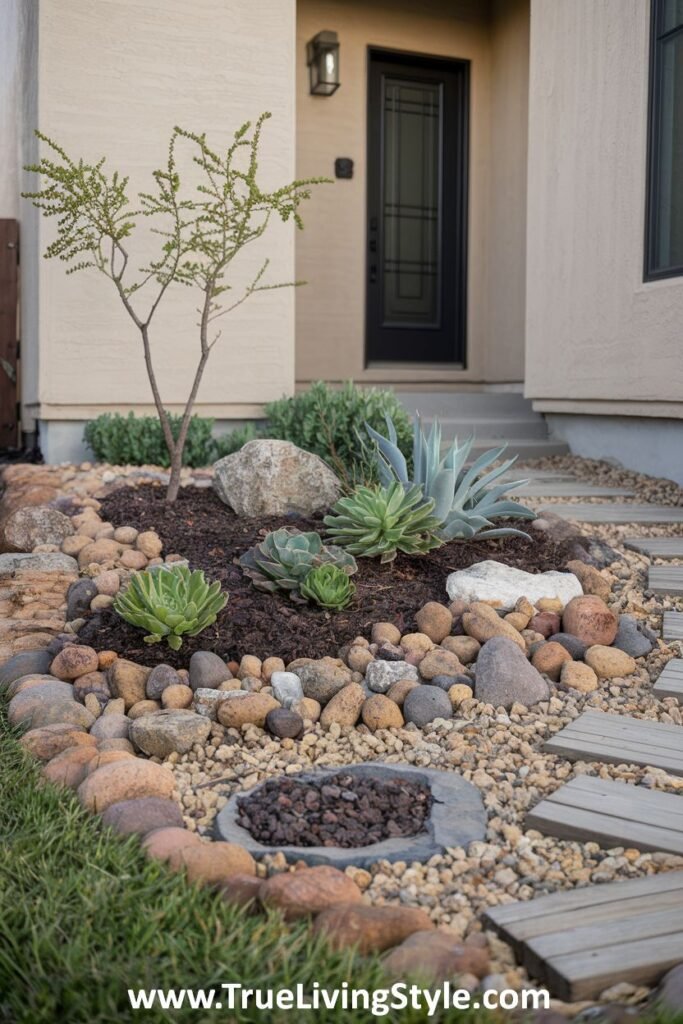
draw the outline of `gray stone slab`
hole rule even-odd
[[[653,693],[659,698],[675,698],[679,703],[683,704],[683,659],[679,658],[674,658],[668,662],[658,679],[653,688]]]
[[[658,594],[676,596],[683,595],[683,566],[665,566],[658,565],[649,567],[648,576],[648,589]]]
[[[78,573],[78,563],[74,558],[60,552],[46,552],[42,553],[8,553],[0,554],[0,574],[14,572],[18,570],[27,570],[45,572]]]
[[[683,507],[675,506],[660,506],[652,504],[600,503],[586,504],[577,502],[568,504],[559,503],[541,507],[540,512],[549,511],[565,518],[580,522],[624,524],[635,523],[683,523]]]
[[[683,613],[668,611],[663,614],[663,623],[662,634],[663,638],[666,642],[678,640],[683,642]]]
[[[260,790],[266,783],[262,783],[248,791],[233,795],[215,820],[215,831],[218,839],[242,845],[255,857],[282,852],[289,860],[301,860],[310,865],[329,864],[341,868],[348,866],[366,867],[381,859],[392,862],[400,860],[423,862],[449,848],[463,847],[473,841],[482,839],[486,833],[487,817],[480,791],[456,772],[373,762],[316,770],[287,777],[303,782],[318,781],[342,772],[368,778],[388,779],[403,776],[430,786],[434,801],[427,832],[411,837],[399,837],[357,848],[280,846],[269,846],[256,841],[248,831],[237,824],[237,800]]]
[[[557,497],[633,497],[634,491],[623,488],[614,488],[589,484],[579,481],[574,482],[560,481],[549,481],[545,483],[538,480],[534,480],[525,485],[510,488],[510,492],[520,497],[540,497],[544,498]]]
[[[683,559],[683,536],[678,537],[628,538],[622,542],[627,549],[638,551],[649,556],[661,559]]]

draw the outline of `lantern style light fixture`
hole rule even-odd
[[[333,31],[320,31],[307,45],[307,60],[310,76],[310,95],[330,96],[337,90],[340,84],[339,75],[339,55],[340,47],[337,33]]]

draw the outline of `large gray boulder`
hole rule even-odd
[[[537,703],[548,699],[550,695],[548,684],[538,671],[529,662],[525,654],[511,639],[497,635],[484,644],[478,656],[475,668],[475,696],[478,701],[509,709],[514,702],[530,707]]]
[[[73,525],[69,517],[49,506],[26,506],[18,509],[10,514],[4,522],[0,539],[0,550],[12,552],[31,552],[37,545],[48,544],[61,545],[63,540],[75,532]]]
[[[341,482],[328,466],[317,456],[301,449],[290,442],[270,439],[258,439],[247,443],[240,451],[220,459],[214,465],[214,487],[219,497],[239,515],[252,517],[257,516],[283,515],[292,512],[305,515],[332,506],[341,494]]]

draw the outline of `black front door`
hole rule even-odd
[[[465,363],[466,282],[468,63],[374,51],[370,52],[369,76],[366,346],[368,362]]]

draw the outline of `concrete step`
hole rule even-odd
[[[547,425],[540,415],[534,418],[517,416],[505,416],[494,419],[481,417],[459,418],[439,417],[444,440],[451,440],[457,437],[461,441],[474,434],[476,438],[480,437],[506,439],[513,436],[518,439],[547,439]],[[432,416],[423,419],[425,431],[429,429],[433,420]]]
[[[507,446],[502,458],[510,458],[516,455],[519,461],[546,457],[551,456],[569,454],[569,448],[564,442],[547,439],[540,439],[518,438],[513,436],[509,438],[477,438],[471,450],[471,457],[476,458],[485,451],[500,446],[505,441]]]
[[[425,418],[437,417],[464,420],[474,417],[495,419],[504,416],[520,416],[526,419],[541,416],[533,412],[532,403],[519,392],[461,391],[457,392],[406,391],[396,390],[396,396],[407,411],[412,415],[417,411]]]

